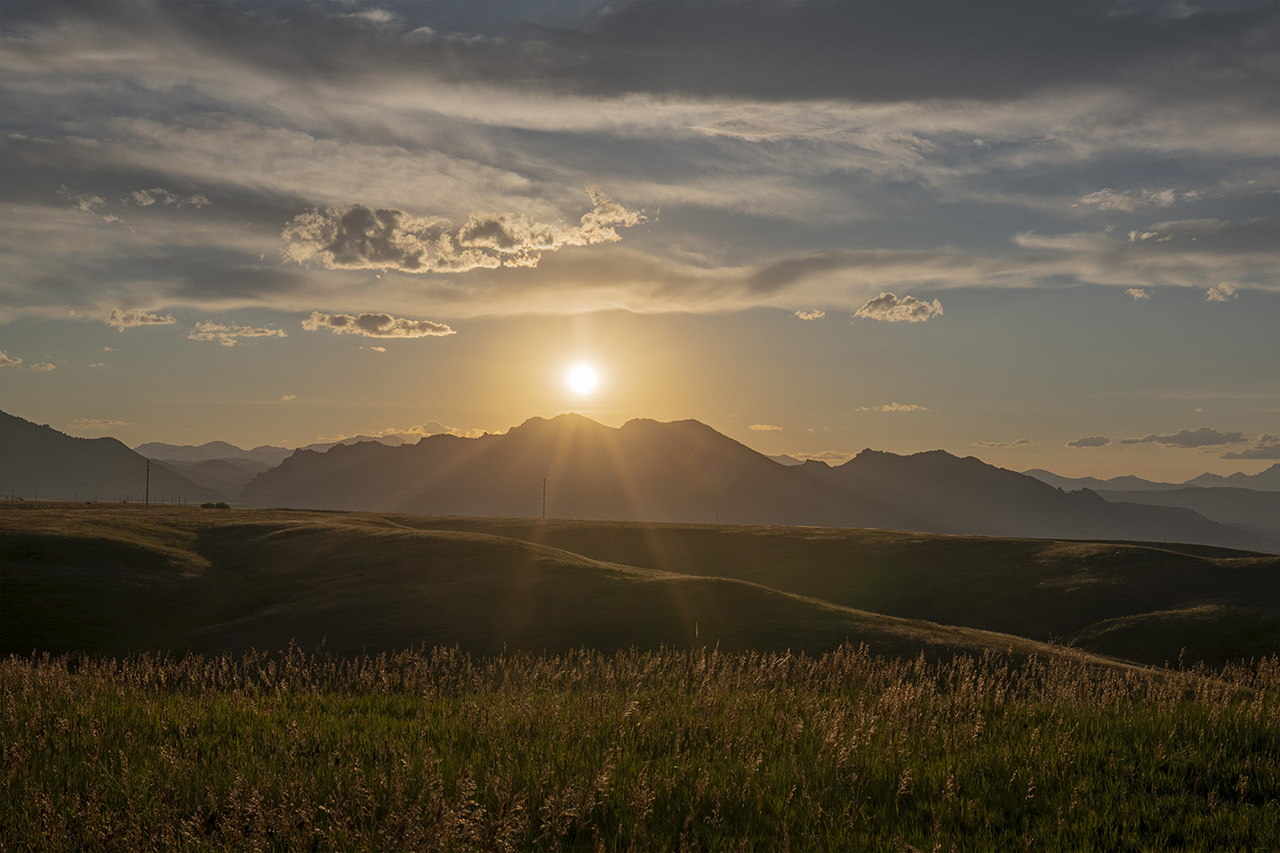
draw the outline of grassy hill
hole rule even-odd
[[[1207,661],[1275,652],[1280,643],[1275,617],[1280,558],[1203,548],[960,537],[878,531],[445,518],[368,514],[150,507],[9,507],[0,509],[4,612],[0,648],[5,653],[78,650],[111,654],[160,649],[205,651],[284,648],[290,642],[352,654],[438,643],[476,652],[719,646],[725,650],[802,650],[818,654],[848,641],[868,643],[879,654],[944,656],[956,651],[1047,651],[1038,640],[1075,640],[1083,649],[1144,662],[1176,660],[1180,650]]]

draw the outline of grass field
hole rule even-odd
[[[827,652],[846,642],[867,643],[877,654],[937,655],[988,650],[1052,653],[1041,645],[1050,640],[1101,655],[1155,665],[1178,661],[1223,663],[1280,653],[1280,557],[1193,546],[944,536],[893,531],[446,518],[368,514],[150,507],[28,507],[0,506],[0,552],[4,565],[5,616],[0,648],[5,653],[82,651],[115,655],[152,651],[281,649],[291,641],[353,654],[428,645],[457,646],[472,653],[715,646],[728,650]]]
[[[359,658],[318,655],[104,659],[12,658],[0,665],[0,736],[5,747],[0,832],[7,849],[841,850],[846,849],[986,850],[1267,849],[1280,826],[1280,658],[1217,672],[1099,668],[1086,661],[958,657],[948,662],[879,658],[846,646],[822,657],[682,651],[500,656],[479,660],[448,650]]]
[[[0,508],[2,606],[0,680],[0,846],[7,850],[153,849],[710,850],[1270,849],[1280,829],[1280,558],[1200,547],[938,536],[890,531],[441,518],[352,513],[34,506]]]

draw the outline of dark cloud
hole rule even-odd
[[[1009,442],[987,441],[982,441],[974,442],[973,446],[988,448],[1007,448],[1031,446],[1037,446],[1039,442],[1029,439],[1019,439]]]
[[[324,314],[314,311],[302,324],[303,328],[310,331],[326,328],[337,334],[353,334],[377,338],[418,338],[432,336],[445,336],[454,334],[455,330],[445,324],[427,320],[413,320],[395,317],[382,313],[367,313],[358,315],[336,314]]]
[[[1177,447],[1190,448],[1215,446],[1238,443],[1246,441],[1244,434],[1239,432],[1222,432],[1205,427],[1192,430],[1184,429],[1172,434],[1152,434],[1139,438],[1123,438],[1120,443],[1127,445],[1153,443],[1168,447]]]
[[[1100,436],[1089,436],[1066,442],[1065,446],[1075,448],[1084,448],[1101,447],[1109,445],[1111,441],[1108,437]]]
[[[1239,451],[1228,451],[1222,454],[1221,459],[1258,460],[1273,460],[1280,459],[1280,435],[1270,434],[1262,434],[1252,446]]]
[[[934,316],[940,316],[944,313],[940,303],[936,298],[931,304],[909,296],[899,299],[894,293],[882,292],[879,296],[867,302],[855,312],[854,316],[889,322],[923,322]]]

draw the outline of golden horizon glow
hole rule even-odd
[[[599,381],[599,374],[593,366],[585,363],[579,363],[572,367],[566,375],[565,380],[570,390],[579,395],[587,395],[595,390]]]

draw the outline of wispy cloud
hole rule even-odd
[[[1040,442],[1030,439],[1020,439],[1008,442],[988,441],[982,441],[974,442],[973,446],[977,447],[992,448],[1008,448],[1032,446],[1037,446]]]
[[[36,371],[46,372],[53,371],[57,368],[53,363],[32,363],[28,369]]]
[[[15,367],[19,366],[23,363],[23,359],[9,356],[2,351],[0,351],[0,367]]]
[[[1082,196],[1075,205],[1094,206],[1100,210],[1132,212],[1141,207],[1169,207],[1179,200],[1192,200],[1198,198],[1200,193],[1194,190],[1186,191],[1172,189],[1154,190],[1146,189],[1119,191],[1107,188]]]
[[[288,337],[282,329],[260,328],[230,324],[220,324],[208,321],[197,324],[187,337],[191,340],[216,342],[227,347],[235,346],[240,338],[276,337]]]
[[[1128,295],[1135,301],[1146,300],[1150,299],[1150,294],[1145,288],[1129,288],[1124,292]]]
[[[296,395],[292,394],[285,394],[280,397],[281,401],[290,401],[296,399]]]
[[[923,322],[934,316],[940,316],[944,313],[941,304],[936,298],[929,304],[909,295],[901,299],[891,292],[882,292],[879,296],[867,302],[855,312],[854,316],[889,322]]]
[[[105,323],[117,328],[121,333],[126,328],[149,325],[168,325],[177,322],[172,315],[159,315],[136,309],[124,309],[114,308],[109,311],[104,319]]]
[[[1197,448],[1239,443],[1247,440],[1242,432],[1222,432],[1206,427],[1195,429],[1183,429],[1171,434],[1150,434],[1143,437],[1121,439],[1120,443],[1126,445],[1153,443],[1168,447]]]
[[[66,425],[65,429],[73,431],[100,431],[110,429],[114,427],[130,425],[129,422],[113,419],[87,418],[77,418]]]
[[[301,324],[305,330],[312,331],[324,328],[337,334],[354,334],[376,338],[418,338],[434,336],[446,336],[455,334],[455,330],[445,324],[427,320],[413,320],[380,313],[367,313],[356,316],[344,314],[325,314],[314,312]]]
[[[754,431],[781,431],[783,427],[771,424],[753,424],[748,426],[748,429]]]
[[[1088,436],[1066,442],[1064,446],[1074,448],[1092,448],[1108,446],[1112,440],[1106,436]]]
[[[1273,460],[1280,459],[1280,435],[1272,434],[1261,434],[1251,447],[1236,451],[1228,451],[1222,454],[1221,459],[1258,460]]]
[[[859,407],[856,411],[870,411],[886,413],[926,411],[927,407],[913,404],[900,404],[895,401],[890,403],[877,406],[865,407]]]
[[[825,311],[816,309],[807,311],[803,310],[798,310],[794,312],[794,316],[802,320],[817,320],[825,317]]]

